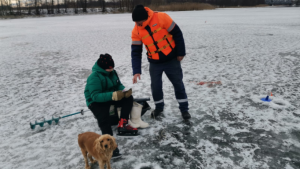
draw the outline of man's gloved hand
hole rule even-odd
[[[114,101],[118,101],[124,98],[124,93],[120,90],[118,91],[113,92],[112,99]]]
[[[127,98],[131,96],[132,94],[132,89],[129,90],[125,92],[124,91],[125,98]]]

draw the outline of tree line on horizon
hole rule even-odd
[[[254,6],[262,4],[265,4],[265,0],[14,0],[14,4],[12,0],[0,0],[0,15],[28,15],[55,14],[72,13],[79,14],[77,13],[100,12],[131,12],[137,4],[142,4],[145,6],[153,6],[151,7],[160,6],[167,6],[171,4],[175,4],[190,3],[192,7],[195,3],[202,3],[211,4],[212,6],[221,7],[247,6]],[[193,10],[191,9],[185,8],[185,10]]]

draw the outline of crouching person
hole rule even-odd
[[[88,77],[84,93],[86,99],[86,103],[89,109],[91,110],[98,122],[98,126],[102,132],[102,135],[107,134],[113,136],[113,132],[111,126],[114,120],[110,116],[110,106],[114,105],[117,107],[121,107],[121,111],[119,124],[118,129],[119,131],[137,133],[137,129],[132,127],[128,123],[129,117],[133,104],[132,90],[125,92],[121,91],[125,88],[122,84],[117,74],[116,70],[114,70],[114,62],[112,58],[109,54],[101,54],[99,58],[93,67],[91,75]],[[120,156],[119,150],[118,148],[113,151],[113,157],[116,157]]]

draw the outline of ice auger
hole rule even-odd
[[[35,122],[33,125],[30,121],[30,127],[32,130],[35,129],[35,126],[38,125],[41,127],[45,126],[44,125],[44,123],[49,123],[47,124],[52,125],[52,121],[53,122],[56,124],[58,124],[60,119],[64,118],[78,114],[84,115],[84,111],[82,110],[79,112],[78,112],[71,114],[56,118],[52,117],[52,119],[48,120],[47,121],[44,117],[44,120],[40,122],[35,121]]]

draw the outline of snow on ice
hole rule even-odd
[[[112,169],[195,169],[199,168],[212,169],[222,168],[227,169],[253,168],[258,169],[278,168],[295,169],[300,168],[300,97],[299,93],[300,77],[300,8],[267,7],[265,8],[250,8],[222,9],[203,11],[167,12],[181,28],[185,39],[187,54],[182,63],[184,74],[184,81],[189,99],[192,120],[188,123],[183,122],[176,102],[172,85],[165,76],[163,77],[165,106],[164,117],[161,121],[152,121],[149,110],[142,119],[150,124],[152,128],[140,130],[141,136],[132,139],[116,137],[123,157],[111,161]],[[144,49],[141,80],[136,85],[132,85],[132,76],[130,51],[131,39],[131,30],[134,25],[131,19],[131,14],[107,14],[103,15],[90,15],[32,18],[8,20],[0,20],[0,118],[0,169],[20,168],[37,169],[47,168],[52,169],[84,169],[84,160],[77,143],[77,134],[88,131],[101,133],[91,112],[82,115],[76,115],[60,120],[59,125],[36,126],[35,130],[30,129],[29,122],[39,121],[77,112],[82,109],[87,110],[83,93],[86,79],[91,72],[91,68],[101,53],[109,53],[113,56],[121,80],[126,87],[133,87],[133,97],[151,97],[149,69]],[[268,90],[272,90],[274,103],[260,103],[260,98],[265,97]],[[222,85],[209,86],[196,84],[201,81],[221,81]],[[150,102],[151,107],[154,108],[154,103]],[[92,168],[98,168],[96,163]]]

